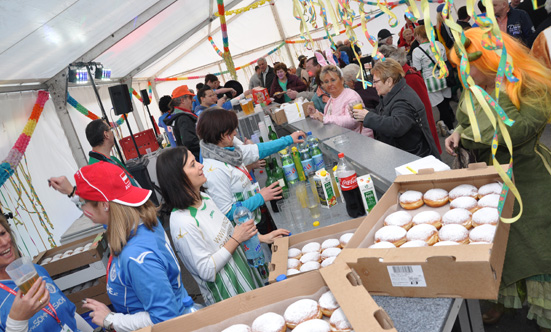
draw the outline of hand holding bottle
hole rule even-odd
[[[282,198],[281,193],[282,195],[282,188],[278,186],[278,182],[275,182],[260,190],[260,193],[264,199],[265,202]]]
[[[256,226],[253,219],[250,220],[242,224],[237,225],[234,227],[234,231],[232,235],[232,237],[236,240],[241,243],[249,239],[254,236],[257,232]]]

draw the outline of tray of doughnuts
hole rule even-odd
[[[500,222],[500,217],[511,218],[514,201],[513,194],[502,196],[502,183],[499,175],[493,166],[488,167],[484,164],[468,169],[399,176],[357,230],[347,246],[338,257],[358,272],[371,294],[381,295],[427,297],[453,297],[495,299],[498,293],[510,224]],[[501,215],[497,208],[501,199],[503,204]]]
[[[360,225],[364,217],[346,221],[325,227],[318,228],[311,231],[298,234],[287,237],[277,238],[272,246],[272,259],[269,267],[270,271],[269,282],[272,283],[277,281],[277,277],[282,275],[289,277],[302,273],[322,268],[331,264],[352,237],[354,232]]]
[[[234,332],[246,331],[263,332],[283,332],[292,331],[299,332],[314,331],[319,332],[342,331],[396,331],[390,318],[383,309],[378,306],[364,288],[359,291],[350,281],[345,285],[336,285],[340,293],[336,294],[332,291],[322,275],[317,270],[233,297],[190,314],[183,316],[139,330],[139,332],[157,332],[180,331],[184,325],[187,330],[199,331]],[[349,270],[341,261],[341,265],[334,268]]]

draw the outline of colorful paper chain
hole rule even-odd
[[[44,105],[49,98],[49,92],[41,90],[38,93],[37,100],[34,106],[31,114],[21,134],[8,154],[8,156],[4,159],[0,165],[0,186],[2,186],[12,175],[19,164],[24,154],[44,108]]]
[[[224,13],[225,12],[224,5],[224,0],[217,0],[218,9],[219,17],[220,17],[221,31],[222,36],[224,53],[223,56],[226,66],[227,70],[230,74],[233,80],[237,80],[237,76],[235,66],[229,48],[229,41],[227,27],[226,19]]]
[[[202,75],[198,76],[177,77],[165,78],[155,78],[155,81],[169,81],[188,80],[201,79],[205,77],[207,75]],[[275,48],[270,51],[266,54],[261,57],[266,57],[274,53],[286,44],[283,42]],[[257,59],[254,60],[244,65],[235,68],[235,70],[239,70],[247,67],[254,64],[259,60]],[[221,72],[213,73],[213,75],[218,76],[229,73],[229,71],[223,71]]]
[[[67,103],[70,105],[82,114],[92,120],[95,120],[100,118],[94,113],[90,111],[77,101],[68,93],[67,96]],[[116,122],[116,123],[111,122],[111,126],[116,127],[120,126],[125,120],[126,116],[124,114],[120,116],[120,117]]]
[[[262,0],[257,2],[256,2],[248,6],[233,10],[225,11],[222,16],[228,16],[239,14],[246,12],[250,10],[255,9],[267,3],[272,0]],[[221,16],[220,12],[216,12],[214,15],[218,17],[220,17]]]

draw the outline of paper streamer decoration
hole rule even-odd
[[[38,93],[37,99],[30,116],[22,132],[7,156],[0,165],[0,186],[2,186],[12,175],[19,164],[24,154],[36,127],[38,121],[42,113],[45,104],[49,97],[49,93],[41,89]]]
[[[92,120],[95,120],[100,118],[94,113],[90,111],[82,105],[71,96],[67,93],[67,103],[70,105],[82,114]],[[115,123],[111,122],[110,125],[113,127],[117,127],[123,124],[126,118],[124,114],[119,117],[119,118]]]
[[[271,0],[261,0],[256,2],[255,2],[248,6],[241,8],[233,10],[225,11],[222,16],[228,16],[240,14],[259,7],[269,2]],[[218,11],[217,13],[213,14],[218,17],[221,17],[221,15]]]
[[[229,48],[229,41],[227,27],[226,19],[224,13],[225,12],[224,7],[224,0],[217,0],[219,17],[220,17],[221,31],[222,36],[224,53],[223,56],[227,69],[231,76],[233,80],[237,80],[237,76],[236,71],[231,54]]]
[[[217,46],[216,46],[214,41],[212,37],[210,36],[208,36],[208,39],[211,44],[211,45],[220,57],[221,57],[225,56],[223,54]]]
[[[152,88],[152,84],[149,80],[148,83],[148,95],[150,100],[153,100]]]

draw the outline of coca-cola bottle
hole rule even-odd
[[[347,214],[351,217],[355,218],[366,214],[357,180],[357,176],[356,172],[350,163],[347,162],[344,157],[344,153],[338,153],[339,160],[337,168],[337,176],[339,180],[339,184],[346,204]]]

